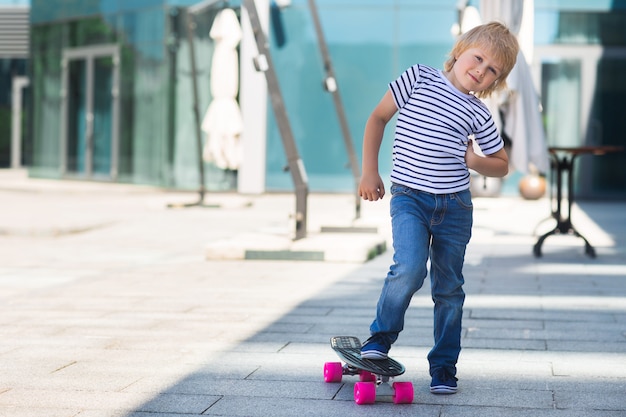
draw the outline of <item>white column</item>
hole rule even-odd
[[[259,194],[265,192],[266,162],[267,101],[268,97],[267,86],[264,73],[255,71],[252,59],[258,55],[256,44],[246,9],[242,8],[241,22],[243,35],[240,50],[240,106],[244,125],[242,140],[242,162],[238,174],[238,193]],[[259,18],[266,34],[269,23],[269,0],[255,0],[256,7],[259,14]]]
[[[29,80],[27,77],[19,76],[14,76],[12,82],[12,114],[11,137],[11,168],[16,169],[21,168],[21,158],[22,148],[21,144],[22,130],[21,132],[22,124],[22,97],[23,89],[29,84]]]
[[[523,16],[519,33],[518,38],[520,44],[520,48],[522,51],[528,64],[532,65],[534,50],[534,0],[525,0],[523,7]]]

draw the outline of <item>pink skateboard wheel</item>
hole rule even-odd
[[[359,377],[360,381],[365,382],[374,382],[376,381],[376,377],[373,373],[366,371],[361,371],[359,375]]]
[[[324,365],[324,379],[326,383],[335,382],[341,382],[343,373],[343,368],[341,362],[326,362]]]
[[[396,404],[409,404],[413,402],[414,397],[414,393],[413,386],[411,382],[394,382],[392,386],[394,390],[393,401]]]
[[[357,382],[354,387],[354,399],[356,404],[360,405],[367,404],[374,404],[376,397],[376,384],[372,382]]]

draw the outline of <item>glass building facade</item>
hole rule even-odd
[[[31,15],[32,162],[30,175],[55,178],[77,178],[145,184],[184,189],[197,187],[199,176],[186,19],[186,8],[201,1],[169,0],[32,0]],[[535,0],[535,53],[533,59],[533,74],[542,98],[548,145],[625,144],[621,100],[626,86],[620,76],[626,65],[626,1],[575,1]],[[351,133],[360,162],[361,138],[367,117],[393,79],[415,62],[441,67],[454,41],[450,28],[458,21],[457,0],[316,0]],[[313,192],[352,192],[354,185],[338,119],[331,96],[322,86],[324,67],[307,0],[292,0],[287,8],[270,5],[268,39],[293,133]],[[626,154],[616,154],[599,157],[583,156],[577,170],[577,188],[582,198],[626,197]],[[203,115],[211,101],[210,70],[215,44],[208,34],[217,13],[223,7],[233,8],[241,16],[241,1],[220,1],[197,15],[194,36],[200,111]],[[267,106],[267,128],[255,133],[253,140],[266,143],[263,160],[264,191],[292,191],[293,187],[278,127],[271,106]],[[237,190],[237,172],[220,169],[210,163],[204,163],[208,190]],[[381,174],[387,178],[391,168],[391,125],[381,148]]]
[[[74,1],[34,0],[32,4],[32,48],[33,140],[34,152],[31,173],[36,176],[116,181],[179,188],[194,188],[199,182],[198,157],[194,115],[189,45],[187,41],[186,7],[194,1],[131,0],[123,1],[78,0]],[[206,109],[211,98],[208,86],[210,62],[214,46],[208,35],[217,9],[210,8],[195,17],[194,35],[198,77],[199,109]],[[210,178],[225,175],[207,164],[205,171]],[[212,180],[212,188],[224,188],[221,180]]]

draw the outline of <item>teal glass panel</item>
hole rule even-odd
[[[112,16],[118,33],[123,34],[124,41],[134,46],[139,54],[160,60],[164,59],[164,44],[166,27],[164,20],[164,10],[160,8],[154,8],[138,11],[128,11],[121,14]]]
[[[93,121],[93,168],[94,176],[100,176],[109,177],[111,169],[112,127],[112,109],[113,99],[112,95],[114,66],[112,57],[102,57],[94,60],[94,97],[93,110],[94,114]]]
[[[565,147],[580,146],[582,142],[581,134],[578,123],[571,122],[580,120],[581,86],[581,61],[576,59],[555,59],[543,61],[542,66],[542,90],[543,114],[548,146]]]
[[[113,27],[106,22],[102,17],[94,17],[92,18],[85,18],[68,23],[67,32],[69,46],[84,46],[116,43],[117,37]]]
[[[322,60],[308,7],[291,7],[281,12],[285,42],[283,46],[272,50],[274,62],[281,87],[294,136],[306,169],[311,189],[318,189],[326,184],[336,190],[354,189],[350,172],[346,165],[348,159],[331,95],[323,89],[324,74]],[[390,12],[379,7],[375,12],[352,8],[340,8],[335,6],[332,11],[333,22],[342,21],[342,35],[332,29],[337,27],[328,21],[328,15],[320,8],[320,18],[323,24],[347,118],[354,141],[358,141],[369,112],[384,93],[385,85],[372,83],[372,78],[378,77],[381,69],[376,63],[392,61],[392,51],[386,46],[392,41],[393,25]],[[288,189],[292,188],[290,175],[283,170],[286,161],[279,133],[271,111],[268,123],[267,185],[269,189]],[[353,33],[371,33],[370,29],[374,24],[381,35],[373,38],[373,43],[360,43]],[[389,68],[383,70],[390,74]]]
[[[626,11],[614,11],[609,13],[585,12],[587,13],[555,11],[537,11],[535,15],[535,42],[540,45],[555,44],[570,44],[574,45],[595,44],[610,46],[626,45]]]
[[[87,91],[86,78],[87,72],[85,60],[73,60],[68,63],[69,68],[67,93],[68,107],[67,134],[67,152],[66,156],[68,172],[80,174],[85,174],[85,161],[87,141],[86,134],[86,100]]]
[[[603,11],[625,9],[626,7],[626,0],[534,0],[534,5],[536,10],[552,10],[575,11],[582,12]]]
[[[218,9],[226,7],[231,8],[238,9],[244,1],[240,0],[214,0],[216,1],[207,4],[206,8]],[[165,0],[165,3],[169,6],[188,7],[186,6],[203,5],[202,0]]]
[[[32,106],[32,126],[33,165],[30,171],[33,175],[46,176],[58,176],[60,172],[60,158],[61,154],[59,137],[61,116],[61,51],[65,35],[65,25],[33,27],[31,34],[31,55],[32,75],[31,82],[33,99]]]
[[[536,45],[561,44],[598,44],[610,46],[626,45],[626,0],[610,2],[581,1],[577,2],[554,2],[560,4],[556,5],[543,1],[535,1],[534,29],[534,40]]]
[[[166,79],[161,63],[141,54],[135,54],[132,58],[131,71],[123,73],[130,88],[123,93],[124,112],[129,111],[129,116],[124,121],[130,135],[123,139],[129,142],[127,149],[131,151],[131,155],[125,155],[132,162],[132,170],[131,175],[132,181],[137,183],[160,184],[162,180],[161,176],[165,158],[164,152],[166,127],[166,108],[164,87]]]
[[[115,13],[140,12],[144,10],[150,11],[152,9],[164,7],[169,2],[166,0],[112,0],[101,0],[101,5],[103,14]]]
[[[171,180],[168,161],[169,124],[171,120],[168,116],[169,106],[168,93],[171,80],[166,43],[167,13],[159,2],[140,1],[127,4],[119,9],[121,12],[107,17],[120,35],[121,45],[120,87],[119,91],[120,107],[118,170],[120,181],[163,186],[171,186]]]
[[[626,119],[624,115],[623,99],[626,93],[626,81],[624,77],[626,70],[626,53],[619,57],[602,57],[597,65],[597,78],[595,94],[592,106],[588,136],[591,144],[626,146],[623,132],[626,132]],[[626,152],[602,155],[592,158],[592,175],[589,193],[607,197],[617,195],[626,196]]]
[[[137,73],[140,71],[137,61],[139,57],[134,53],[133,48],[124,46],[121,50],[120,81],[119,92],[120,111],[119,146],[118,167],[119,177],[121,181],[128,182],[133,182],[133,175],[135,168],[133,162],[136,149],[135,142],[142,139],[136,137],[135,124],[137,116],[134,112],[136,97],[134,97],[136,86]]]
[[[457,17],[454,2],[409,2],[401,7],[394,1],[318,1],[318,10],[331,57],[357,157],[360,165],[362,137],[365,124],[372,110],[387,90],[387,85],[409,66],[417,62],[441,67],[453,40],[449,30]],[[311,15],[306,1],[294,1],[289,8],[272,13],[270,36],[272,55],[294,136],[308,176],[310,189],[314,191],[335,191],[348,192],[354,190],[354,182],[348,164],[349,160],[331,95],[322,88],[324,69]],[[273,113],[270,109],[268,121],[267,170],[266,184],[268,190],[291,190],[293,186],[291,176],[283,169],[287,165],[280,136]],[[388,178],[392,160],[393,121],[388,124],[380,154],[380,171],[383,178]]]
[[[405,6],[416,7],[447,7],[451,4],[453,8],[457,2],[456,0],[316,0],[317,7],[326,8],[334,6],[338,6],[344,8],[348,7],[353,9],[362,8],[364,9],[374,7],[378,8],[382,7],[387,8],[397,8],[401,6],[404,11]],[[297,5],[306,5],[307,0],[292,0],[292,4]]]
[[[120,179],[137,183],[160,185],[167,184],[166,162],[168,110],[167,105],[168,67],[163,55],[150,53],[153,43],[149,41],[144,43],[138,42],[122,49],[121,83],[120,88],[121,115],[120,128]],[[138,26],[149,32],[149,25]]]
[[[170,66],[175,84],[171,86],[170,94],[173,105],[171,116],[172,140],[169,145],[172,150],[170,164],[172,181],[177,188],[190,189],[198,189],[200,182],[200,163],[204,171],[204,187],[209,191],[236,190],[236,171],[226,170],[204,160],[202,153],[207,140],[205,132],[201,130],[200,135],[201,149],[198,149],[197,124],[194,108],[194,101],[191,59],[191,47],[187,34],[188,28],[186,14],[182,12],[172,16],[171,23],[173,33],[177,33],[175,48],[171,48]],[[222,7],[208,7],[194,17],[193,44],[196,64],[195,73],[197,86],[199,122],[202,123],[212,100],[210,81],[213,55],[215,48],[215,41],[209,36],[215,17]]]
[[[559,13],[555,10],[540,10],[536,9],[534,16],[534,43],[537,45],[545,45],[552,44],[558,35],[558,25]]]
[[[57,0],[32,0],[30,17],[32,23],[41,23],[81,17],[95,15],[100,12],[101,0],[65,0],[61,1]]]
[[[31,22],[38,24],[49,22],[55,22],[66,20],[78,19],[98,15],[108,15],[122,12],[133,11],[138,11],[158,7],[162,8],[168,3],[164,0],[125,0],[121,1],[115,0],[32,0],[31,11]],[[195,1],[187,2],[190,3],[198,3]]]

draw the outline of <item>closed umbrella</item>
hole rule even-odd
[[[210,75],[210,90],[213,98],[202,121],[201,128],[206,137],[203,153],[203,159],[207,162],[212,162],[221,169],[237,170],[241,162],[241,148],[240,137],[243,131],[243,122],[239,106],[236,100],[239,86],[239,69],[238,54],[236,49],[242,37],[242,31],[235,12],[231,9],[224,9],[216,16],[210,32],[210,37],[215,40],[215,46]]]

